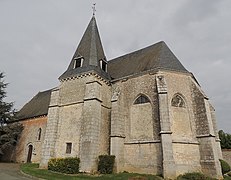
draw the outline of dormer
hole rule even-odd
[[[81,56],[77,57],[75,57],[74,60],[74,64],[73,69],[75,69],[83,66],[84,58]]]
[[[105,72],[107,72],[107,61],[105,59],[101,59],[100,61],[100,65],[101,69]]]

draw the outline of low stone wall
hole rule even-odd
[[[231,149],[222,149],[222,153],[223,157],[224,160],[229,163],[230,167],[231,165]]]

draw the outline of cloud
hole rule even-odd
[[[231,85],[229,79],[231,72],[229,69],[231,66],[230,56],[231,38],[231,25],[229,22],[231,18],[231,0],[173,0],[147,0],[143,1],[135,0],[120,0],[114,1],[100,0],[96,0],[96,13],[97,21],[106,55],[108,60],[155,43],[163,39],[179,59],[188,70],[193,72],[204,90],[208,94],[216,109],[219,128],[231,132],[230,123],[229,110],[231,106],[230,93]],[[1,51],[0,56],[0,70],[6,72],[6,81],[10,83],[8,89],[8,101],[14,101],[18,109],[39,91],[45,90],[59,85],[58,78],[66,69],[75,50],[92,15],[92,1],[88,0],[84,1],[76,0],[63,1],[59,0],[44,0],[38,1],[22,0],[19,2],[2,0],[0,3],[0,19],[1,35],[0,47]]]

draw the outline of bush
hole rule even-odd
[[[99,158],[98,167],[98,171],[102,174],[111,174],[113,171],[114,164],[115,160],[115,156],[113,155],[100,155]]]
[[[48,165],[48,170],[50,170],[63,173],[70,174],[74,174],[79,173],[79,167],[80,159],[76,157],[75,158],[71,157],[67,158],[53,158],[49,160]]]
[[[213,180],[213,178],[211,178],[201,173],[195,172],[191,173],[186,173],[182,175],[179,175],[177,178],[177,180],[188,180],[186,179],[191,180]]]
[[[225,161],[221,159],[219,159],[221,166],[222,173],[223,175],[229,172],[230,170],[230,165]]]

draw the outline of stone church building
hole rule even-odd
[[[40,168],[46,168],[50,158],[57,157],[80,157],[80,171],[91,172],[97,171],[97,159],[99,155],[106,154],[115,155],[116,159],[115,166],[115,172],[123,171],[156,174],[161,174],[166,178],[173,178],[182,173],[199,171],[214,177],[221,177],[221,173],[219,161],[222,157],[216,124],[215,111],[192,73],[185,68],[164,42],[160,42],[136,51],[108,61],[104,53],[95,17],[93,16],[65,72],[59,77],[60,83],[57,87],[37,94],[17,114],[18,121],[25,125],[15,152],[17,162],[33,162],[40,163]]]

